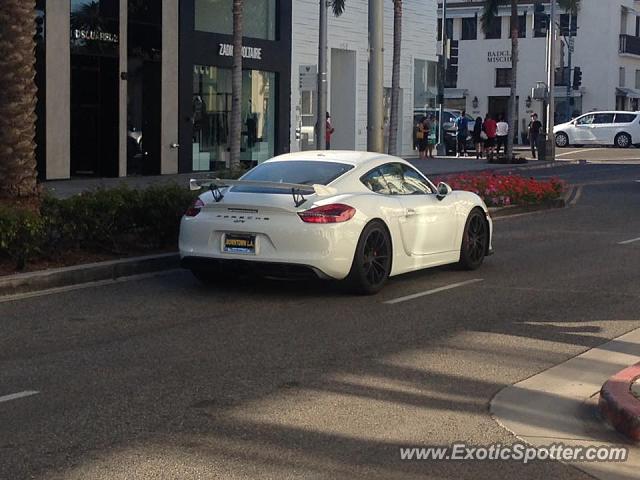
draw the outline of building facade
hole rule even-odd
[[[368,37],[368,0],[349,0],[343,15],[337,18],[330,14],[328,21],[328,107],[335,132],[331,140],[331,149],[366,150],[367,142]],[[400,76],[401,102],[399,110],[398,153],[411,154],[413,147],[413,136],[414,108],[422,108],[430,84],[431,94],[435,96],[436,68],[436,14],[437,8],[435,0],[404,0],[403,5],[402,53]],[[292,151],[314,149],[314,129],[316,114],[316,84],[314,76],[317,71],[318,0],[295,0],[293,8],[291,90],[291,113],[292,125],[290,141]],[[393,40],[393,1],[384,1],[384,53],[385,145],[387,145],[390,107]]]
[[[581,0],[580,9],[576,17],[561,9],[556,19],[559,33],[556,43],[556,85],[555,89],[556,123],[563,122],[586,111],[609,109],[637,110],[640,93],[640,0]],[[447,2],[447,30],[449,37],[459,42],[457,75],[450,76],[447,81],[446,102],[451,107],[464,108],[473,116],[483,116],[487,113],[497,116],[506,114],[511,70],[510,6],[500,7],[497,20],[486,33],[479,24],[484,2],[477,0]],[[534,112],[542,115],[542,103],[531,98],[531,90],[539,80],[546,83],[547,32],[542,16],[535,14],[535,3],[542,4],[548,15],[550,2],[519,1],[520,28],[517,88],[517,124],[514,129],[521,141],[524,137],[530,114]],[[582,73],[581,85],[574,85],[575,66]],[[438,24],[441,25],[442,12],[440,7]]]
[[[213,170],[226,166],[229,160],[229,124],[231,105],[232,29],[232,0],[37,0],[37,76],[38,92],[37,157],[40,178],[49,180],[86,176],[119,176],[181,173]],[[318,26],[318,2],[314,0],[244,0],[243,80],[241,160],[250,166],[278,154],[314,148]],[[338,19],[329,14],[329,107],[336,129],[331,148],[366,149],[368,41],[366,0],[348,1],[346,13]],[[400,150],[408,154],[412,147],[413,110],[435,80],[437,0],[406,0],[404,10]],[[388,108],[390,98],[393,26],[392,2],[385,2],[385,97]]]

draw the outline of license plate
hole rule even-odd
[[[255,235],[235,234],[225,234],[223,251],[230,253],[255,254],[255,243],[256,237]]]

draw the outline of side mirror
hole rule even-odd
[[[441,200],[452,192],[452,188],[447,184],[443,182],[438,183],[437,192],[437,197],[440,201]]]

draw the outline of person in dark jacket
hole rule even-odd
[[[481,117],[476,117],[474,128],[472,134],[473,140],[476,150],[476,158],[480,160],[483,156],[483,149],[484,141],[482,137],[482,131],[483,121]]]

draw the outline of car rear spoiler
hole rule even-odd
[[[219,188],[238,186],[249,186],[274,189],[278,190],[287,191],[292,194],[296,207],[301,206],[306,200],[303,195],[315,194],[319,196],[329,196],[334,195],[338,192],[335,188],[324,185],[316,184],[311,185],[279,182],[244,180],[220,179],[217,178],[213,179],[190,179],[190,190],[195,191],[199,190],[204,187],[209,188],[212,192],[216,202],[221,201],[224,196]]]

